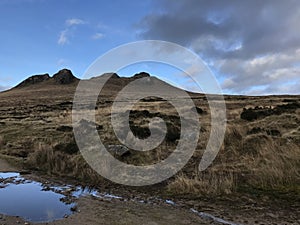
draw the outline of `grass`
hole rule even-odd
[[[175,179],[168,184],[167,191],[169,193],[177,195],[203,196],[212,196],[226,194],[231,194],[236,188],[236,179],[233,173],[228,171],[224,172],[218,171],[213,171],[211,170],[206,172],[201,173],[192,178],[190,178],[184,174],[181,174],[175,177]]]
[[[4,147],[6,143],[5,142],[3,137],[1,135],[0,138],[0,148]]]
[[[41,143],[38,143],[35,147],[34,151],[28,158],[26,162],[26,167],[39,170],[50,175],[54,175],[62,177],[66,177],[66,176],[91,185],[99,185],[99,183],[103,181],[103,178],[100,176],[92,169],[89,166],[79,154],[75,155],[71,155],[60,151],[55,150],[54,146],[49,145]]]
[[[247,135],[247,129],[243,126],[235,125],[228,126],[226,135],[223,146],[212,166],[202,173],[197,172],[196,163],[189,165],[184,171],[168,184],[168,192],[181,195],[187,194],[198,195],[212,195],[229,194],[242,189],[258,189],[262,192],[264,190],[268,192],[272,190],[276,192],[283,190],[292,190],[299,195],[300,185],[300,150],[299,145],[287,140],[281,138],[273,137],[263,134],[255,134]],[[194,173],[189,169],[194,165]],[[194,158],[199,161],[199,155]]]
[[[245,191],[251,193],[255,190],[280,193],[284,190],[292,190],[295,195],[300,195],[300,131],[299,127],[300,119],[300,110],[288,111],[278,115],[270,115],[251,121],[244,120],[240,118],[243,108],[268,107],[274,107],[282,105],[286,97],[274,96],[258,97],[250,97],[226,96],[228,125],[223,146],[213,164],[206,171],[199,173],[198,167],[211,130],[208,104],[202,96],[197,96],[193,99],[196,106],[207,113],[199,114],[199,120],[201,124],[201,133],[197,149],[189,162],[180,173],[168,180],[163,190],[172,195],[208,196],[221,195],[228,195]],[[50,87],[38,87],[33,91],[29,89],[19,90],[0,94],[0,109],[1,113],[0,124],[0,153],[11,160],[23,165],[28,169],[38,170],[44,173],[62,177],[68,176],[88,184],[99,185],[104,179],[88,166],[78,151],[71,129],[72,123],[70,104],[61,104],[72,101],[75,86]],[[175,148],[179,125],[176,119],[177,114],[171,105],[158,99],[154,101],[143,101],[134,106],[133,124],[134,132],[141,137],[147,136],[147,118],[143,118],[143,113],[149,114],[159,112],[168,125],[170,131],[167,139],[156,149],[145,153],[131,150],[129,154],[118,160],[136,165],[146,165],[155,163],[169,156]],[[110,110],[113,98],[111,93],[113,89],[104,91],[102,103],[98,105],[96,113],[96,123],[104,129],[98,131],[102,141],[108,145],[121,144],[116,138],[111,125]],[[18,114],[27,117],[22,119],[14,117]],[[292,97],[290,97],[299,101],[299,96]]]

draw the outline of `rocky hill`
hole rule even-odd
[[[48,73],[39,75],[35,75],[31,76],[23,81],[14,88],[21,88],[28,87],[32,85],[41,84],[54,84],[63,85],[75,83],[77,81],[79,81],[79,79],[74,76],[71,70],[65,69],[63,69],[59,71],[51,77]]]
[[[54,74],[52,79],[54,79],[55,83],[58,84],[70,84],[74,82],[80,80],[74,76],[71,71],[72,70],[64,69],[63,69],[58,72],[59,73]]]
[[[49,74],[45,74],[41,75],[34,75],[21,82],[21,83],[16,86],[17,87],[24,87],[35,84],[43,82],[49,80],[50,78]]]

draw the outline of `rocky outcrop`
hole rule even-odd
[[[143,78],[150,77],[150,74],[145,72],[141,72],[136,74],[133,76],[134,79],[138,79]]]
[[[54,78],[55,83],[60,84],[70,84],[78,80],[72,73],[71,70],[65,69],[60,70],[58,73],[57,73],[53,75],[53,80]]]
[[[23,81],[18,85],[15,87],[24,87],[34,84],[40,83],[44,81],[49,80],[50,78],[49,74],[43,74],[41,75],[34,75],[30,77]]]
[[[48,73],[46,74],[38,75],[34,75],[21,82],[20,84],[15,87],[17,88],[21,88],[25,87],[39,83],[42,83],[46,81],[51,81],[46,83],[47,84],[57,84],[61,85],[70,84],[75,82],[79,80],[79,79],[74,76],[71,71],[71,70],[66,69],[62,69],[51,77],[50,77]]]
[[[243,111],[240,116],[241,119],[249,121],[253,121],[258,119],[262,119],[269,116],[276,115],[280,115],[284,113],[295,113],[296,110],[300,109],[300,102],[291,102],[293,103],[278,105],[275,107],[261,107],[257,106],[254,108],[247,108],[249,109],[244,108]]]

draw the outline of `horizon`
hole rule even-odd
[[[2,66],[0,73],[0,91],[7,90],[13,87],[30,76],[45,73],[53,74],[63,68],[69,68],[77,77],[81,78],[91,63],[104,53],[120,45],[145,39],[170,41],[183,46],[196,53],[206,64],[215,75],[217,80],[222,88],[224,94],[235,95],[259,96],[272,95],[300,95],[300,37],[297,33],[297,26],[300,20],[300,15],[297,10],[300,6],[300,2],[290,1],[284,3],[280,1],[255,1],[240,3],[239,1],[209,2],[191,0],[179,2],[149,0],[141,2],[137,1],[126,2],[119,0],[109,3],[105,1],[99,1],[88,4],[75,0],[68,0],[63,2],[38,0],[1,0],[0,5],[0,12],[3,18],[0,23],[4,34],[0,38],[2,52],[0,59]],[[115,72],[125,77],[141,71],[145,71],[164,80],[176,82],[187,90],[193,90],[193,86],[185,80],[180,80],[176,69],[151,63],[136,64]],[[247,15],[243,12],[247,9]]]
[[[105,72],[101,74],[93,76],[89,78],[83,78],[79,77],[75,74],[73,72],[70,68],[62,68],[53,74],[46,73],[42,74],[34,74],[29,76],[15,85],[15,86],[9,88],[5,90],[0,90],[0,93],[3,92],[9,91],[15,88],[23,82],[29,78],[33,76],[39,76],[47,74],[51,77],[52,79],[54,75],[62,70],[70,70],[75,78],[79,79],[79,81],[83,80],[87,80],[95,78],[102,76],[106,74],[113,73],[117,74],[120,78],[130,78],[137,74],[142,73],[146,73],[153,77],[157,78],[173,86],[184,90],[190,92],[194,93],[198,93],[208,95],[213,95],[216,93],[209,93],[197,92],[197,90],[193,91],[194,90],[189,90],[185,87],[177,83],[171,81],[165,78],[152,74],[147,71],[139,71],[132,74],[122,74],[114,72]],[[234,96],[254,97],[261,97],[266,96],[264,97],[273,96],[296,96],[300,95],[300,94],[269,94],[255,95],[235,94],[225,94],[223,95]]]

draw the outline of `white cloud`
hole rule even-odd
[[[87,23],[86,22],[80,19],[76,18],[72,18],[72,19],[65,20],[67,21],[65,22],[67,26],[80,25]]]
[[[252,58],[248,60],[238,59],[228,59],[220,61],[218,67],[226,76],[226,78],[221,87],[228,91],[232,91],[236,93],[249,94],[283,94],[288,93],[289,88],[284,88],[293,84],[290,93],[296,93],[295,88],[299,84],[300,78],[300,68],[297,64],[300,60],[300,50],[291,51],[286,53],[277,53],[265,55],[266,56]],[[298,86],[298,94],[300,89],[300,86]]]
[[[69,40],[69,36],[74,32],[75,28],[77,25],[81,25],[86,24],[86,22],[80,19],[76,18],[72,18],[65,21],[65,23],[67,28],[60,33],[59,38],[57,43],[60,45],[64,45],[68,43],[70,43]]]
[[[105,35],[101,33],[97,33],[93,35],[92,38],[93,39],[95,40],[102,39]]]
[[[138,34],[143,38],[170,41],[183,45],[192,49],[202,57],[205,61],[217,74],[223,82],[222,87],[229,93],[241,94],[264,93],[272,94],[294,93],[300,93],[299,81],[300,77],[300,38],[298,30],[300,17],[300,1],[266,0],[262,1],[258,0],[244,1],[236,0],[213,0],[209,1],[201,0],[189,0],[176,2],[169,0],[160,0],[158,4],[163,13],[150,13],[141,20],[138,27],[143,31]]]
[[[68,43],[69,42],[68,39],[68,35],[67,37],[68,31],[68,29],[61,31],[60,36],[59,34],[58,44],[60,45],[64,45]]]

